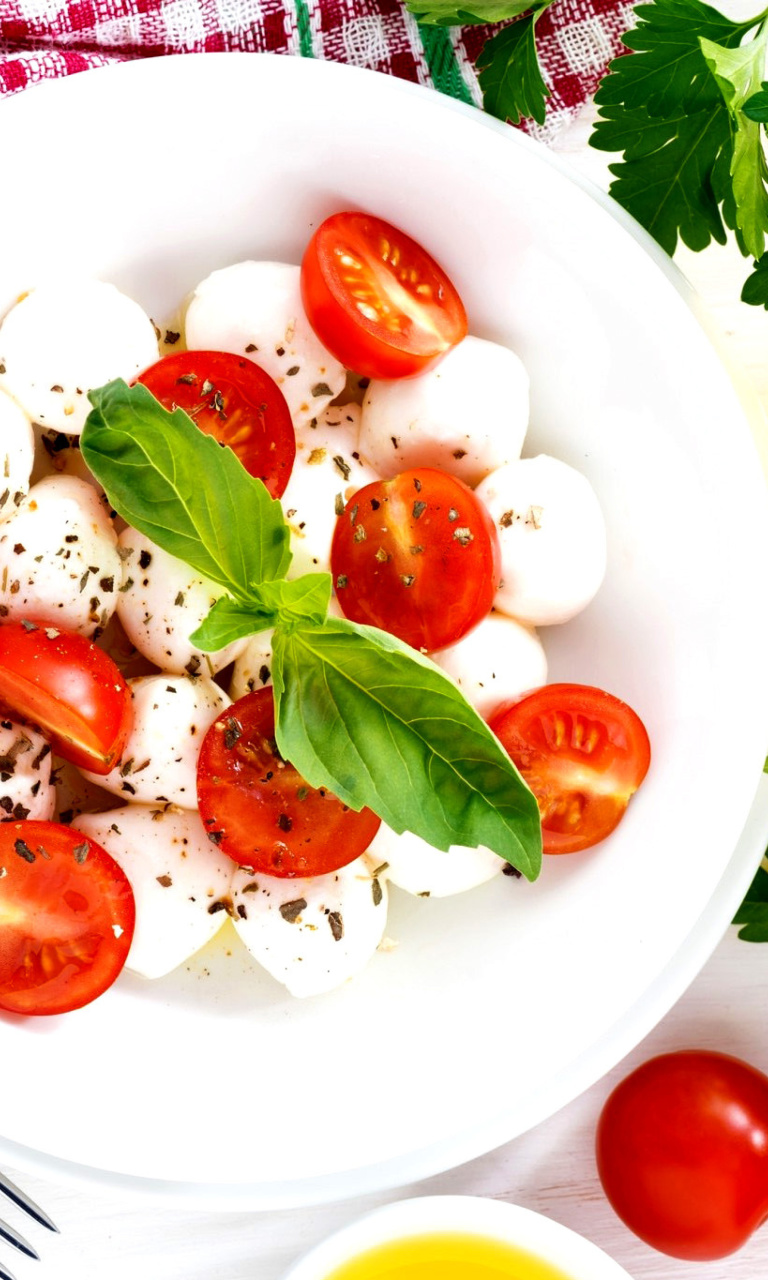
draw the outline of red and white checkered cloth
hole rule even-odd
[[[331,59],[382,71],[438,88],[468,102],[483,103],[474,66],[483,42],[499,28],[480,26],[452,29],[420,27],[399,0],[0,0],[0,95],[14,93],[32,83],[138,57],[174,53],[238,50],[271,52]],[[632,6],[622,0],[556,0],[537,22],[537,42],[545,78],[552,91],[546,124],[540,128],[528,121],[525,127],[546,142],[556,135],[595,90],[610,60],[621,51],[620,37],[632,24]]]

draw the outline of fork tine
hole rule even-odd
[[[0,1193],[4,1194],[20,1208],[27,1213],[41,1225],[53,1231],[58,1233],[58,1228],[47,1214],[23,1191],[4,1175],[0,1172]],[[4,1279],[0,1275],[0,1280]]]
[[[0,1280],[16,1280],[15,1275],[11,1272],[0,1262]]]
[[[19,1251],[36,1260],[39,1260],[39,1255],[32,1245],[19,1233],[15,1229],[5,1222],[0,1219],[0,1237]]]

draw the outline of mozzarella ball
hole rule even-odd
[[[266,371],[280,387],[287,402],[295,426],[300,426],[318,414],[344,388],[346,377],[345,369],[324,347],[311,329],[301,302],[299,267],[280,263],[245,261],[214,272],[197,286],[188,305],[185,319],[186,341],[188,349],[225,351],[238,356],[245,354]]]
[[[196,775],[198,755],[203,737],[217,715],[232,703],[228,695],[208,678],[162,674],[140,677],[129,681],[133,701],[134,725],[121,758],[109,774],[100,776],[83,769],[84,776],[122,799],[148,804],[170,803],[189,809],[196,808]]]
[[[453,349],[433,368],[416,377],[394,381],[372,380],[364,397],[359,443],[360,455],[384,477],[389,478],[406,469],[418,466],[432,466],[453,474],[472,487],[493,469],[519,458],[528,424],[529,406],[529,378],[521,361],[510,349],[469,335]]]
[[[444,897],[463,892],[485,883],[502,872],[506,861],[486,847],[451,846],[447,851],[438,850],[410,831],[399,835],[382,822],[367,851],[366,858],[380,876],[413,895],[425,897]]]
[[[0,524],[0,612],[4,618],[31,618],[89,636],[105,627],[115,609],[122,571],[116,534],[94,488],[85,481],[64,475],[49,477],[34,485],[12,518]]]
[[[503,467],[489,476],[476,490],[477,496],[486,504],[498,529],[502,558],[502,581],[493,603],[497,610],[534,626],[564,623],[583,609],[592,599],[602,583],[606,570],[607,544],[605,522],[597,496],[586,477],[565,463],[544,454]]]
[[[248,639],[244,648],[234,663],[229,689],[230,696],[234,702],[247,694],[272,684],[272,629],[268,629]]]
[[[32,424],[24,411],[7,393],[0,391],[0,522],[13,514],[28,493],[34,459],[35,445]]]
[[[56,789],[51,779],[51,748],[47,741],[37,730],[6,718],[0,721],[0,821],[27,819],[50,820],[54,814],[56,802]]]
[[[331,546],[337,519],[345,504],[361,487],[378,479],[377,473],[360,460],[357,449],[359,410],[354,405],[328,411],[316,423],[297,432],[296,456],[291,476],[281,501],[291,532],[291,548],[293,556],[288,575],[292,578],[311,572],[330,571]]]
[[[166,672],[213,675],[233,660],[245,647],[246,639],[238,640],[214,652],[206,653],[190,644],[189,637],[205,618],[217,599],[226,593],[214,583],[159,547],[135,529],[127,527],[118,538],[123,568],[123,577],[117,604],[117,613],[127,637],[139,652]]]
[[[387,911],[387,890],[362,857],[334,872],[306,879],[277,878],[243,869],[236,870],[232,882],[233,920],[236,931],[256,960],[297,998],[321,994],[341,985],[364,967],[382,940]]]
[[[547,682],[547,661],[544,649],[536,633],[528,627],[501,614],[492,613],[457,643],[433,655],[431,659],[454,680],[466,698],[486,720],[500,703],[519,696]]]
[[[8,312],[0,327],[0,385],[20,403],[30,417],[43,427],[76,435],[81,431],[91,406],[86,393],[119,377],[130,383],[140,372],[158,359],[158,344],[154,326],[138,304],[118,291],[113,285],[86,278],[64,278],[44,283],[29,293]]]
[[[125,967],[150,979],[166,975],[205,945],[218,931],[228,917],[230,885],[234,863],[218,851],[208,839],[197,812],[153,807],[129,804],[100,814],[82,814],[72,825],[103,846],[125,872],[133,890],[136,907],[135,931]]]

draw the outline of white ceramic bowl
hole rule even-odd
[[[724,931],[765,844],[765,800],[739,845],[766,752],[768,725],[768,592],[755,588],[753,560],[768,543],[765,491],[750,432],[732,387],[659,250],[605,199],[584,188],[541,147],[472,109],[382,75],[299,59],[216,54],[135,62],[31,89],[2,105],[5,170],[14,180],[1,209],[0,311],[50,269],[77,268],[116,282],[160,320],[212,269],[248,256],[298,261],[313,225],[335,209],[362,206],[403,227],[445,264],[466,301],[473,332],[510,343],[527,362],[532,382],[532,425],[526,452],[549,451],[587,472],[603,502],[611,538],[607,579],[594,604],[572,624],[547,632],[551,676],[600,684],[632,703],[647,722],[655,755],[647,782],[615,836],[588,854],[548,860],[535,886],[503,878],[461,897],[425,902],[394,892],[387,932],[399,945],[377,955],[359,979],[325,998],[294,1001],[249,959],[232,933],[168,978],[151,984],[127,973],[93,1006],[54,1021],[0,1021],[0,1061],[13,1064],[13,1106],[2,1108],[0,1153],[11,1162],[191,1205],[276,1207],[338,1198],[413,1181],[487,1150],[535,1124],[596,1080],[634,1046],[683,990]]]
[[[283,1280],[329,1280],[335,1269],[386,1243],[434,1234],[453,1233],[472,1235],[514,1246],[562,1272],[562,1280],[631,1280],[627,1272],[600,1249],[580,1235],[541,1214],[503,1201],[471,1196],[430,1196],[393,1202],[353,1222],[314,1248],[290,1268]]]

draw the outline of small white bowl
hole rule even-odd
[[[403,1200],[384,1206],[353,1222],[317,1246],[293,1265],[283,1280],[328,1280],[336,1269],[382,1244],[432,1234],[455,1233],[474,1235],[513,1246],[532,1255],[537,1261],[546,1262],[563,1273],[563,1280],[631,1280],[629,1274],[600,1249],[578,1234],[540,1214],[502,1201],[470,1196],[429,1196]]]

